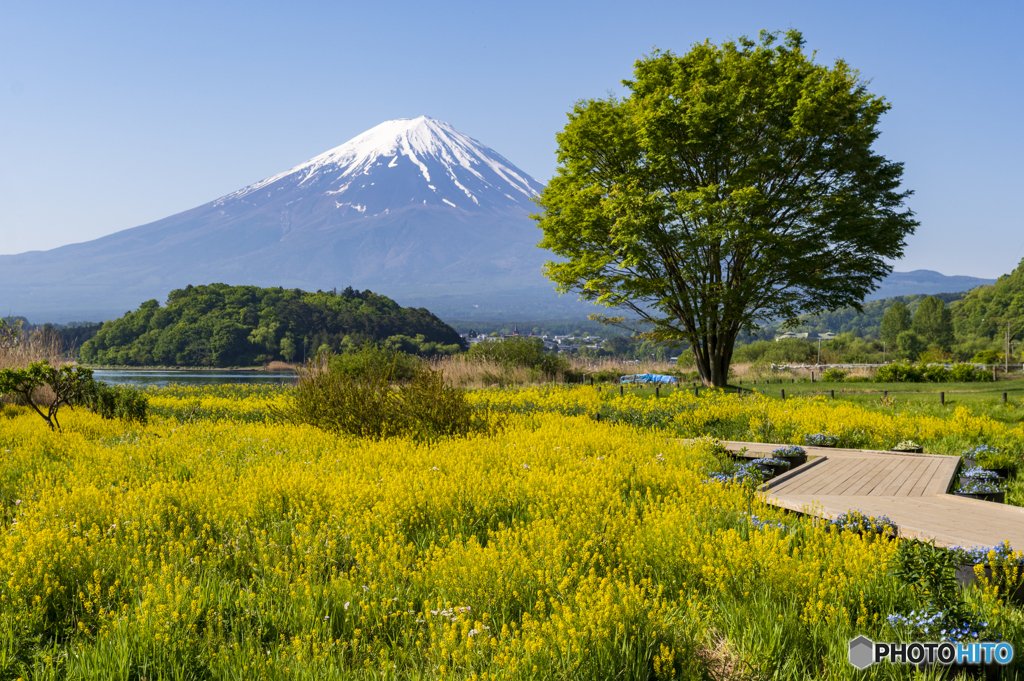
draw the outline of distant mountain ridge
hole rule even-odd
[[[915,270],[910,272],[893,272],[880,283],[879,289],[867,297],[868,301],[900,296],[921,294],[932,295],[942,293],[959,293],[968,291],[979,286],[994,284],[997,279],[988,279],[965,276],[947,276],[933,270]]]

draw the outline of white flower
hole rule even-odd
[[[344,607],[345,610],[348,610],[350,605],[350,602],[346,602],[343,607]]]

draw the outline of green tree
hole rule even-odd
[[[895,346],[899,335],[905,331],[910,330],[911,326],[911,315],[908,308],[901,302],[897,301],[886,309],[882,317],[880,328],[880,334],[883,341],[891,346]]]
[[[801,312],[815,313],[850,306],[859,310],[862,300],[891,269],[885,260],[899,257],[916,223],[902,202],[911,192],[899,191],[903,167],[872,151],[880,117],[890,107],[883,98],[870,94],[856,72],[841,60],[830,67],[814,63],[799,32],[790,30],[779,44],[777,33],[762,33],[758,44],[746,38],[720,45],[698,44],[683,56],[657,51],[636,63],[628,97],[577,102],[558,138],[558,170],[537,201],[543,212],[535,216],[544,234],[541,244],[564,260],[546,263],[546,274],[565,292],[631,313],[654,326],[648,335],[655,340],[686,341],[694,353],[699,374],[706,384],[725,385],[737,335],[773,318],[794,321]],[[607,323],[622,322],[622,317],[593,316]]]
[[[908,359],[915,360],[925,351],[928,345],[925,339],[913,330],[901,332],[897,338],[897,343],[900,350]]]
[[[922,301],[915,312],[912,325],[912,329],[925,340],[928,346],[934,346],[948,351],[951,347],[954,340],[953,325],[951,311],[942,300],[936,297],[930,296]]]
[[[297,354],[298,350],[294,341],[291,337],[287,336],[280,341],[280,352],[286,361],[291,362]]]

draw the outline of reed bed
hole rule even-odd
[[[637,361],[602,358],[571,357],[568,361],[567,370],[549,374],[530,367],[504,364],[483,358],[464,355],[452,356],[438,356],[429,361],[432,368],[441,371],[449,385],[466,388],[506,387],[551,384],[579,383],[592,376],[616,376],[640,373],[662,373],[679,371],[675,364],[662,361]]]
[[[0,371],[7,369],[20,369],[28,367],[32,362],[46,361],[55,366],[69,363],[66,350],[58,337],[51,334],[37,332],[28,334],[16,345],[6,348],[0,347]],[[33,399],[39,404],[48,405],[54,400],[53,392],[45,386],[36,390],[33,394]],[[0,395],[0,404],[20,404],[20,399],[14,396]]]
[[[57,336],[40,332],[27,334],[22,338],[21,342],[9,348],[0,348],[0,370],[15,368],[24,368],[37,361],[48,361],[53,365],[68,363],[67,350]]]

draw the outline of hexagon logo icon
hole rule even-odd
[[[873,664],[873,651],[874,645],[872,641],[863,636],[860,636],[849,642],[849,662],[858,669],[862,670]]]

